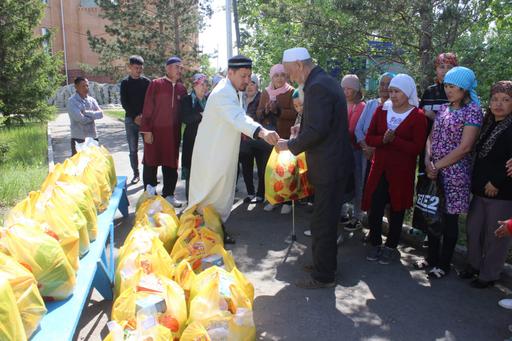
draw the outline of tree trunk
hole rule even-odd
[[[419,7],[418,8],[420,16],[421,28],[419,49],[421,80],[418,82],[422,91],[426,89],[432,82],[433,58],[433,45],[432,41],[433,29],[433,7],[432,0],[418,0]]]

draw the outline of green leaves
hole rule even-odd
[[[54,111],[47,103],[47,99],[51,97],[64,78],[61,74],[62,64],[62,59],[60,55],[51,56],[43,47],[43,41],[49,37],[35,37],[33,31],[42,18],[44,6],[40,0],[27,0],[22,2],[14,0],[1,0],[0,5],[0,13],[6,13],[10,15],[0,15],[0,114],[5,117],[4,124],[29,120],[44,120]]]

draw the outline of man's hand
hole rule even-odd
[[[511,177],[512,177],[512,158],[508,160],[506,164],[507,171],[507,175]]]
[[[268,130],[262,127],[259,132],[258,135],[258,137],[265,140],[268,144],[272,145],[276,145],[279,139],[279,134],[278,136],[277,132]]]
[[[279,140],[276,145],[276,149],[278,152],[285,151],[289,149],[288,146],[288,140],[286,139],[279,139]]]
[[[143,134],[144,140],[144,142],[148,144],[152,144],[154,140],[154,138],[152,132],[144,132]]]
[[[300,129],[300,124],[299,124],[292,126],[290,130],[291,134],[290,137],[293,138],[297,137],[299,133]]]
[[[134,120],[134,123],[138,125],[139,126],[141,125],[142,115],[137,115]]]
[[[383,143],[385,144],[389,143],[393,141],[395,137],[395,132],[392,130],[388,129],[385,133],[383,139]]]
[[[507,227],[509,220],[505,221],[498,221],[498,224],[500,224],[500,227],[496,230],[495,231],[495,236],[499,238],[508,237],[506,236],[511,236],[510,232]]]
[[[484,191],[485,195],[491,198],[496,197],[498,194],[499,190],[489,181],[488,181],[484,188]]]

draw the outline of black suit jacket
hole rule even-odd
[[[305,151],[308,170],[309,181],[314,185],[332,183],[352,174],[353,166],[353,155],[349,139],[347,109],[346,101],[341,87],[338,81],[329,75],[317,65],[309,75],[304,85],[304,108],[302,122],[298,136],[289,140],[288,145],[291,152],[296,155]]]

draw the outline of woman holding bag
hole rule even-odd
[[[408,74],[398,74],[390,81],[389,90],[391,104],[384,109],[382,105],[378,107],[372,120],[365,139],[367,145],[375,148],[374,156],[363,199],[363,210],[369,210],[370,237],[371,247],[366,258],[370,261],[378,261],[382,264],[389,264],[394,257],[401,233],[405,210],[413,205],[414,181],[417,157],[424,147],[427,133],[427,123],[426,118],[420,109],[415,82]],[[382,243],[382,220],[387,202],[391,205],[391,210],[388,236],[384,247]]]
[[[475,89],[477,84],[476,78],[473,71],[465,67],[455,67],[446,73],[444,81],[444,87],[450,105],[443,105],[436,115],[433,128],[427,141],[425,160],[425,164],[427,175],[430,179],[439,179],[444,197],[445,207],[443,211],[443,220],[442,243],[440,237],[428,232],[428,258],[415,263],[415,267],[419,269],[431,268],[427,276],[432,279],[439,279],[447,275],[450,270],[450,264],[458,237],[458,221],[459,215],[468,211],[469,205],[471,178],[471,152],[478,136],[482,123],[483,115]]]

